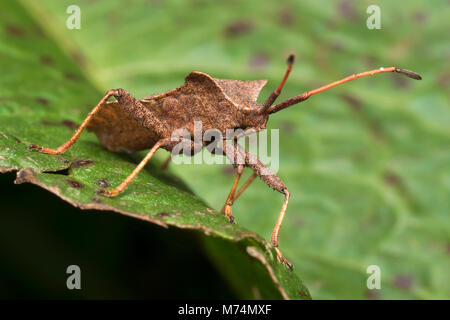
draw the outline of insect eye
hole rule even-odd
[[[251,112],[251,108],[250,108],[246,106],[242,108],[242,112],[246,115],[250,114]]]

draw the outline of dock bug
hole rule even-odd
[[[186,77],[183,85],[167,92],[140,99],[136,99],[128,92],[120,88],[109,90],[92,110],[69,140],[56,149],[52,149],[30,144],[30,149],[49,154],[62,154],[77,141],[84,129],[94,132],[104,147],[113,152],[150,149],[146,156],[120,185],[111,190],[99,190],[100,194],[111,197],[123,192],[133,179],[160,147],[170,151],[179,143],[183,143],[195,153],[205,147],[205,142],[197,143],[189,139],[174,141],[170,139],[173,131],[177,129],[185,129],[194,135],[193,121],[201,121],[203,132],[210,129],[219,130],[224,136],[221,153],[225,155],[235,155],[230,158],[237,169],[237,175],[222,211],[231,223],[234,219],[231,213],[231,206],[257,176],[270,187],[284,195],[284,201],[271,237],[271,242],[277,253],[277,258],[291,269],[293,265],[284,257],[278,247],[279,232],[287,209],[290,193],[280,178],[255,156],[237,143],[239,137],[265,129],[270,115],[291,106],[304,101],[310,97],[340,84],[359,78],[380,73],[396,72],[417,80],[421,80],[420,76],[414,72],[394,67],[376,69],[352,75],[316,89],[301,94],[274,105],[291,71],[295,56],[291,54],[287,60],[288,67],[280,84],[262,105],[257,103],[258,96],[267,80],[245,81],[217,79],[200,72],[192,72]],[[255,171],[239,190],[236,189],[245,166]],[[240,135],[230,138],[225,135],[226,129],[240,129],[245,130]],[[244,163],[235,163],[236,155],[244,159]],[[115,101],[108,102],[109,97],[114,97]],[[225,141],[230,139],[234,140],[230,145]]]

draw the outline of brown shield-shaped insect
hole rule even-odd
[[[194,136],[194,121],[201,121],[203,133],[207,130],[212,129],[220,131],[224,138],[220,152],[228,157],[237,168],[237,176],[222,211],[232,221],[231,206],[258,175],[269,186],[284,195],[284,200],[278,219],[271,236],[271,241],[277,253],[278,259],[292,269],[292,264],[285,259],[278,247],[278,237],[288,203],[290,194],[283,182],[264,164],[259,159],[237,143],[238,138],[264,129],[270,115],[307,99],[313,95],[348,81],[374,74],[389,72],[396,72],[417,80],[422,78],[414,72],[394,67],[382,68],[355,74],[311,91],[306,92],[274,105],[290,73],[295,57],[291,55],[287,60],[288,68],[279,86],[261,106],[256,100],[262,87],[266,84],[266,80],[247,81],[216,79],[200,72],[193,72],[186,77],[183,85],[168,92],[140,99],[135,98],[123,89],[109,90],[82,123],[71,138],[57,149],[52,149],[31,144],[30,149],[50,154],[61,154],[71,147],[77,140],[85,128],[95,133],[104,147],[113,152],[128,150],[139,150],[151,148],[149,152],[134,170],[119,186],[111,190],[100,190],[99,193],[106,196],[115,196],[124,190],[160,147],[170,151],[181,143],[194,153],[199,151],[207,144],[203,142],[199,143],[189,139],[171,140],[172,133],[178,129],[184,129]],[[245,165],[255,171],[239,190],[236,190]],[[227,138],[226,129],[243,129],[243,134]],[[117,101],[106,102],[113,95]],[[231,145],[225,142],[230,139],[235,140]],[[238,156],[244,161],[238,163],[236,160]]]

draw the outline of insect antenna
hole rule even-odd
[[[266,113],[268,108],[273,104],[280,94],[292,69],[295,60],[295,56],[294,54],[290,54],[286,62],[287,62],[287,69],[283,78],[280,84],[277,89],[274,90],[267,100],[266,100],[261,109],[261,113]]]
[[[401,69],[394,67],[390,67],[388,68],[381,68],[360,73],[354,74],[342,79],[323,86],[318,88],[311,91],[305,92],[299,95],[293,97],[268,108],[266,110],[267,114],[271,114],[306,100],[311,96],[322,92],[328,89],[355,79],[376,74],[381,73],[390,72],[394,72],[402,74],[410,78],[417,80],[422,80],[421,76],[414,72],[405,69]]]

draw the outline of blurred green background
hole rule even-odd
[[[450,110],[449,106],[450,48],[448,37],[450,11],[448,1],[308,1],[201,1],[162,0],[142,1],[76,1],[81,9],[81,30],[68,30],[65,26],[67,16],[66,9],[73,1],[20,1],[42,27],[81,67],[100,93],[110,88],[122,87],[137,96],[144,96],[178,87],[189,72],[198,70],[218,78],[241,79],[269,79],[258,101],[263,101],[278,84],[285,70],[285,59],[290,52],[298,55],[294,69],[279,101],[356,72],[392,65],[416,71],[424,77],[420,83],[395,74],[385,74],[355,81],[312,98],[275,115],[269,120],[268,129],[280,128],[280,167],[278,174],[291,192],[291,200],[280,236],[280,247],[295,266],[295,271],[316,299],[417,299],[450,298],[450,226],[448,216],[450,208]],[[282,204],[282,196],[257,180],[233,206],[233,213],[238,223],[268,239]],[[234,179],[231,168],[218,166],[171,165],[169,170],[179,176],[212,207],[221,209]],[[381,290],[369,291],[366,286],[368,265],[379,265],[382,274]],[[381,8],[381,30],[370,30],[366,27],[367,7],[375,3]],[[168,155],[164,152],[159,152],[159,159]]]

